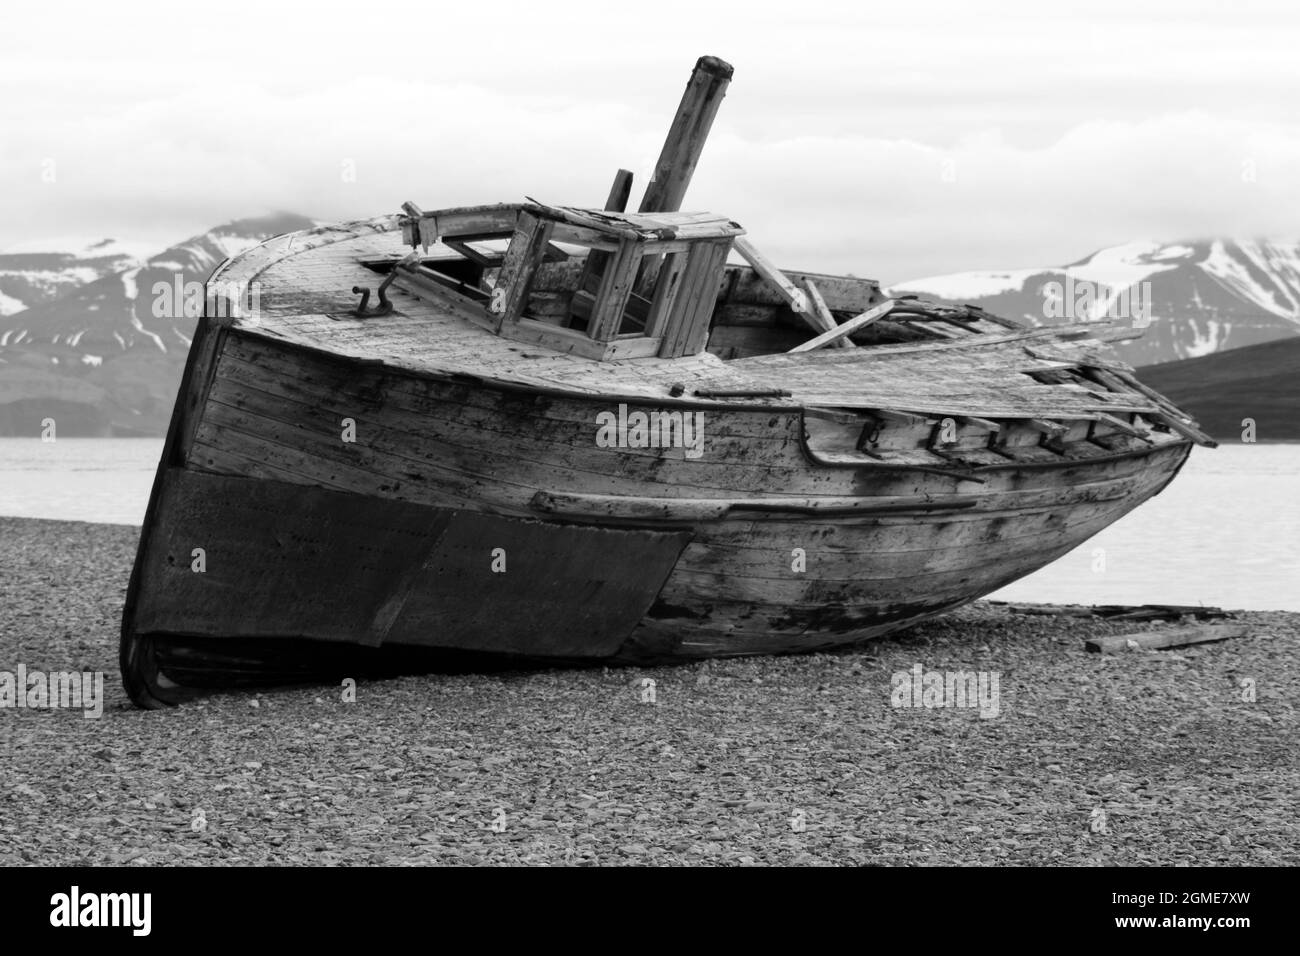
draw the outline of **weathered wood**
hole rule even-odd
[[[498,276],[492,302],[487,310],[495,316],[498,331],[510,324],[518,322],[526,307],[531,277],[542,261],[552,230],[552,224],[527,212],[521,212]]]
[[[577,290],[595,293],[599,289],[601,279],[609,260],[609,253],[593,249],[589,254],[577,286]],[[604,207],[607,212],[625,212],[629,200],[633,177],[632,172],[624,169],[619,169],[616,174]]]
[[[552,492],[538,492],[531,503],[534,508],[544,513],[612,519],[717,520],[734,511],[809,514],[871,514],[943,511],[970,508],[977,504],[977,499],[967,496],[954,496],[942,501],[922,496],[872,497],[756,497],[729,499],[658,498]]]
[[[641,249],[638,244],[624,239],[617,251],[604,267],[599,291],[596,296],[597,310],[592,313],[588,330],[591,337],[599,342],[610,342],[620,331],[622,322],[632,291],[641,255]]]
[[[751,266],[758,275],[783,297],[789,308],[811,328],[819,333],[833,330],[834,323],[827,324],[816,311],[810,311],[807,295],[804,291],[799,289],[746,239],[739,238],[734,241],[734,247]]]
[[[837,325],[833,316],[813,279],[809,278],[804,283],[812,306],[818,317],[818,321],[822,326],[834,329]],[[837,347],[854,347],[854,343],[846,337],[841,336],[829,341]]]
[[[658,212],[679,210],[700,158],[711,127],[734,71],[732,66],[715,57],[707,56],[699,59],[694,67],[639,208],[640,212]]]
[[[624,212],[627,207],[633,181],[633,173],[625,169],[619,169],[616,174],[609,195],[603,208],[608,211],[617,212]]]
[[[1085,643],[1088,650],[1094,652],[1113,653],[1127,649],[1150,650],[1185,646],[1248,636],[1252,632],[1247,626],[1215,624],[1191,626],[1089,639]]]
[[[888,300],[869,310],[790,350],[791,353],[813,351],[833,342],[846,337],[888,314],[895,304],[893,300]],[[805,280],[811,291],[814,287],[811,280]]]

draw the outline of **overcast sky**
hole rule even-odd
[[[755,244],[789,267],[851,272],[889,282],[952,271],[1062,264],[1128,239],[1300,235],[1300,8],[1293,3],[950,3],[706,2],[440,2],[67,4],[45,1],[6,5],[0,39],[0,245],[47,236],[113,236],[169,243],[226,220],[285,208],[325,220],[393,213],[408,198],[427,208],[521,199],[600,206],[620,165],[636,172],[635,205],[696,57],[711,53],[733,63],[736,72],[685,205],[724,213],[746,226]]]

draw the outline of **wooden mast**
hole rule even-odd
[[[731,65],[716,57],[704,56],[697,60],[639,209],[641,213],[679,211],[710,130],[734,71]]]
[[[639,207],[639,213],[679,212],[713,123],[734,71],[731,65],[717,57],[703,56],[698,59],[687,85],[653,173]],[[643,260],[635,286],[638,295],[650,296],[657,279],[663,257],[653,256]]]

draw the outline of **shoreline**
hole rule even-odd
[[[651,668],[586,668],[427,675],[357,682],[355,704],[330,685],[219,694],[173,710],[145,713],[129,705],[117,674],[117,626],[139,527],[0,517],[0,566],[8,598],[0,612],[0,669],[103,671],[106,700],[101,720],[77,712],[0,708],[0,739],[8,770],[0,786],[0,865],[471,864],[671,864],[1294,865],[1300,862],[1300,825],[1291,809],[1300,778],[1296,744],[1300,677],[1300,612],[1243,612],[1236,619],[1252,636],[1164,651],[1090,653],[1085,638],[1152,629],[1150,624],[1020,613],[983,601],[849,651],[781,657],[738,658]],[[967,708],[896,705],[894,683],[919,665],[924,673],[966,671],[998,676],[997,716]],[[490,828],[499,806],[507,816],[503,833]],[[655,702],[642,700],[646,679],[655,681]],[[196,810],[204,810],[206,830],[190,829]],[[1242,700],[1246,680],[1256,700]]]

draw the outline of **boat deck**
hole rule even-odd
[[[349,357],[428,374],[462,376],[580,394],[664,399],[675,391],[690,400],[696,391],[786,393],[775,397],[728,397],[721,404],[889,409],[926,414],[1078,420],[1140,412],[1156,419],[1168,411],[1158,399],[1126,387],[1121,393],[1096,382],[1043,381],[1054,373],[1091,367],[1127,374],[1131,369],[1101,347],[1117,330],[1105,324],[965,334],[941,341],[759,356],[726,361],[708,352],[669,359],[653,357],[603,361],[500,338],[455,303],[437,301],[394,288],[392,313],[357,318],[355,286],[376,286],[382,277],[364,263],[393,259],[406,253],[396,215],[277,238],[225,265],[210,279],[210,288],[232,283],[259,289],[258,315],[232,320],[235,329]]]

